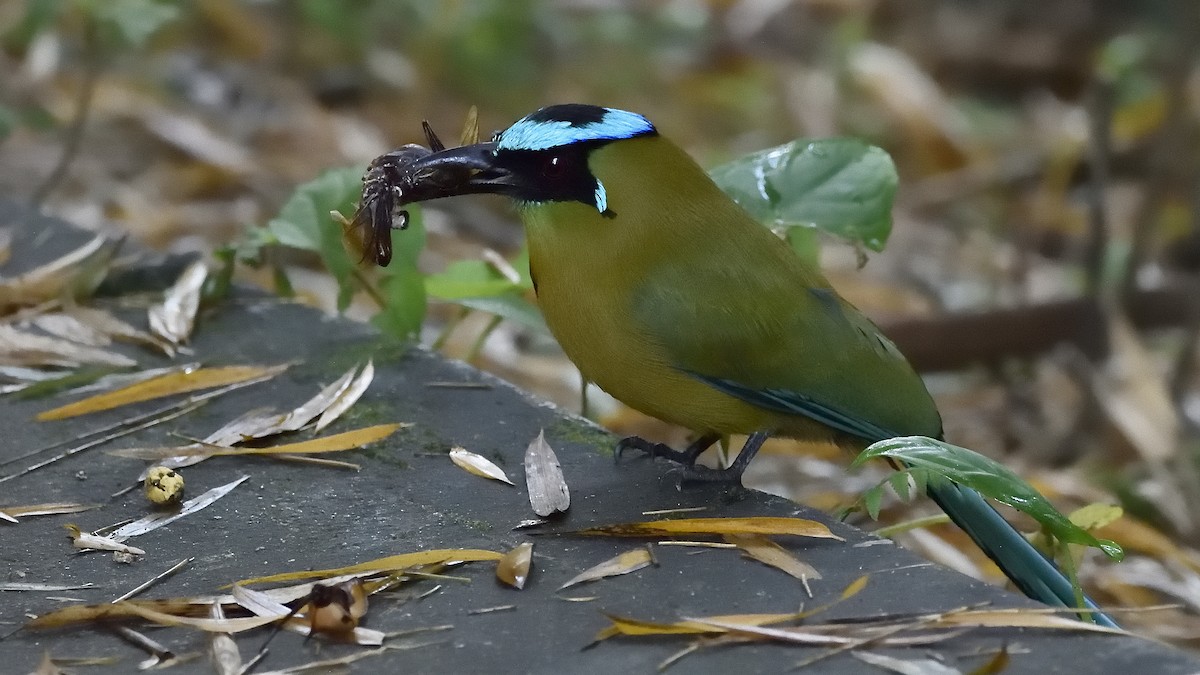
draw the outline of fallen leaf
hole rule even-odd
[[[127,545],[109,537],[105,537],[83,532],[76,525],[68,524],[64,526],[68,531],[76,548],[85,549],[107,550],[136,555],[145,555],[145,551],[139,548]]]
[[[315,429],[318,433],[332,423],[357,402],[365,392],[373,380],[374,372],[373,361],[368,361],[362,371],[340,395],[336,398],[330,406],[323,411],[317,422]]]
[[[460,447],[450,449],[449,456],[453,463],[471,474],[514,485],[502,469],[492,462],[482,456]]]
[[[508,585],[518,589],[523,589],[529,575],[532,557],[533,544],[529,542],[524,542],[515,547],[504,555],[498,562],[496,570],[496,575],[499,580]]]
[[[222,448],[204,444],[197,444],[160,448],[132,448],[109,451],[105,454],[127,458],[153,460],[171,457],[206,456],[232,456],[327,453],[355,449],[385,439],[398,430],[412,425],[407,423],[393,423],[368,427],[300,442],[260,448]]]
[[[645,547],[638,547],[625,552],[590,568],[572,578],[559,587],[559,591],[578,584],[608,577],[626,574],[645,568],[654,562],[649,550]]]
[[[283,431],[295,431],[302,428],[330,407],[334,402],[338,400],[350,385],[355,375],[357,368],[352,368],[332,383],[324,388],[313,397],[288,413],[278,425],[279,429]]]
[[[38,414],[36,419],[40,421],[59,420],[169,396],[244,382],[261,378],[268,379],[285,371],[288,364],[276,366],[233,366],[206,368],[167,374],[109,392],[90,397]]]
[[[744,518],[706,518],[658,520],[609,525],[562,533],[588,535],[666,537],[682,535],[709,534],[719,535],[734,534],[791,535],[844,540],[834,534],[823,524],[816,521],[794,518],[768,517],[748,517]]]
[[[800,580],[804,585],[809,597],[813,596],[808,587],[808,579],[821,579],[820,573],[810,565],[798,559],[785,549],[761,535],[729,534],[724,537],[727,542],[735,544],[743,551],[746,556],[778,569]]]
[[[570,505],[569,489],[564,479],[560,464],[552,448],[546,441],[543,429],[527,448],[524,459],[527,487],[532,510],[539,516],[546,517],[554,513],[567,511]]]
[[[79,585],[46,584],[42,583],[7,582],[0,582],[0,591],[21,592],[57,592],[73,590],[77,590],[95,587],[93,583],[87,583]]]
[[[64,291],[75,283],[77,273],[89,268],[88,261],[109,260],[119,246],[119,242],[109,242],[105,238],[97,236],[79,248],[72,251],[63,256],[13,278],[0,278],[0,311],[4,311],[16,306],[37,304],[60,297]]]
[[[228,633],[217,632],[210,635],[208,648],[209,658],[217,675],[238,675],[242,668],[242,660],[236,643]],[[225,617],[220,603],[213,603],[210,618],[224,621]]]
[[[100,309],[76,305],[69,308],[68,313],[80,322],[117,340],[152,347],[163,352],[168,356],[174,356],[175,352],[174,346],[151,334],[136,328],[108,312]]]
[[[775,614],[744,614],[712,616],[704,619],[688,620],[666,623],[647,621],[614,615],[605,614],[614,624],[601,632],[595,640],[600,641],[617,635],[636,636],[723,633],[729,630],[705,622],[717,621],[742,626],[761,626],[796,620],[803,617],[799,613],[777,613]]]
[[[0,507],[0,512],[14,518],[12,522],[17,522],[15,517],[23,517],[79,513],[97,508],[101,505],[95,504],[90,505],[74,503],[56,502],[18,506]]]
[[[365,572],[387,572],[407,569],[423,565],[456,561],[466,562],[499,560],[503,554],[487,550],[473,549],[434,549],[385,557],[344,567],[320,570],[307,570],[257,577],[240,581],[236,584],[242,585],[324,578],[341,575]]]
[[[201,261],[196,261],[187,267],[174,284],[166,291],[162,303],[151,306],[148,310],[148,318],[151,331],[171,343],[177,345],[187,341],[194,327],[194,321],[199,307],[201,291],[208,274],[208,267]]]
[[[67,340],[22,331],[8,325],[0,325],[0,365],[75,368],[85,364],[102,365],[117,367],[131,367],[137,364],[135,360],[118,353],[84,345]]]
[[[877,653],[853,651],[852,655],[861,661],[878,668],[903,675],[962,675],[962,671],[933,659],[927,659],[905,660]]]
[[[102,347],[110,345],[113,341],[107,334],[83,323],[76,317],[60,312],[41,314],[31,319],[29,324],[55,337],[94,347]]]

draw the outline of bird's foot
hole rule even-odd
[[[740,486],[745,466],[736,464],[724,469],[716,469],[701,465],[694,465],[683,469],[680,479],[680,486],[692,483],[724,484]]]
[[[661,457],[690,468],[694,465],[695,457],[687,451],[678,451],[665,444],[652,442],[636,436],[622,438],[617,444],[614,455],[614,460],[619,462],[625,450],[638,450],[645,453],[651,457]]]

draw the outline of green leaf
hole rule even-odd
[[[932,477],[940,477],[977,491],[987,497],[1008,505],[1031,516],[1055,537],[1061,541],[1099,548],[1112,560],[1121,560],[1124,551],[1114,542],[1097,538],[1075,524],[1054,508],[1050,502],[1016,474],[999,463],[970,450],[926,437],[910,436],[890,439],[873,444],[864,450],[852,463],[853,468],[873,458],[884,457],[894,458],[911,467],[929,471]]]
[[[549,336],[550,332],[540,311],[534,304],[517,294],[507,294],[492,297],[464,298],[453,301],[458,305],[471,309],[490,313],[515,322]]]
[[[813,226],[846,239],[859,241],[872,250],[882,251],[891,230],[891,209],[898,181],[894,163],[884,150],[852,137],[814,140],[803,139],[755,153],[715,168],[710,173],[716,183],[754,217],[770,227]]]
[[[385,306],[371,319],[372,323],[388,334],[398,337],[406,338],[418,334],[426,312],[426,299],[424,282],[420,273],[414,265],[401,266],[386,276],[379,288],[386,301]]]
[[[347,167],[326,171],[315,179],[299,186],[283,206],[278,216],[267,223],[266,228],[278,244],[317,252],[339,284],[338,306],[341,310],[347,306],[355,288],[351,277],[356,263],[347,252],[342,242],[341,226],[331,220],[330,211],[337,210],[344,214],[352,213],[360,195],[362,169]]]
[[[861,500],[870,518],[874,521],[878,519],[881,508],[883,493],[882,485],[877,485],[865,491],[862,495]]]
[[[77,0],[85,10],[89,12],[105,32],[113,37],[117,42],[134,47],[142,47],[156,32],[180,16],[180,9],[175,3],[155,0]]]
[[[911,499],[909,476],[909,472],[905,471],[899,471],[890,475],[887,480],[891,486],[893,490],[901,500],[906,502]]]
[[[521,290],[521,287],[502,275],[489,264],[481,260],[462,260],[451,263],[442,273],[428,275],[425,280],[426,290],[429,295],[442,300],[453,301],[464,298],[479,297],[490,297]]]

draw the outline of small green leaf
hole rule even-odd
[[[870,518],[874,521],[878,519],[881,508],[883,493],[882,485],[877,485],[865,491],[862,495],[861,500]]]
[[[99,25],[118,42],[137,48],[144,46],[149,39],[162,28],[180,16],[180,9],[175,3],[155,0],[104,0],[97,2],[91,0],[82,3],[86,10],[90,12]]]
[[[909,472],[905,471],[899,471],[890,475],[887,479],[893,490],[901,500],[906,502],[911,499],[909,476]]]
[[[883,150],[852,137],[814,140],[801,139],[749,155],[713,169],[710,173],[718,185],[754,217],[770,227],[811,226],[847,239],[859,241],[872,250],[882,251],[891,230],[891,209],[898,182],[898,176],[892,158]]]
[[[427,276],[425,280],[426,290],[429,295],[442,300],[454,301],[464,298],[496,296],[520,290],[519,286],[504,276],[483,260],[461,260],[451,263],[443,272]]]
[[[1121,560],[1124,551],[1115,542],[1099,539],[1076,525],[1054,508],[1050,502],[1016,474],[1002,465],[984,456],[967,449],[925,437],[910,436],[890,439],[873,444],[864,450],[852,463],[852,467],[860,465],[873,458],[887,457],[896,459],[911,467],[929,471],[931,476],[943,478],[977,491],[984,496],[1008,505],[1031,516],[1055,537],[1061,541],[1099,548],[1112,560]]]
[[[538,307],[518,294],[507,294],[491,297],[463,298],[455,301],[455,304],[471,309],[490,313],[520,324],[546,335],[551,334]]]
[[[380,285],[380,291],[387,302],[380,312],[371,319],[372,323],[388,334],[398,337],[406,338],[418,334],[426,312],[425,286],[421,275],[415,266],[405,265],[388,274]]]

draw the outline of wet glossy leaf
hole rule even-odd
[[[1075,524],[1053,507],[1048,500],[1013,472],[997,462],[970,450],[925,437],[912,436],[894,438],[876,443],[865,449],[854,461],[853,466],[858,466],[873,458],[886,457],[897,459],[917,469],[923,469],[1017,509],[1031,516],[1061,541],[1099,548],[1111,559],[1119,560],[1124,556],[1121,547],[1114,542],[1097,538]]]
[[[899,178],[892,158],[883,150],[851,137],[813,140],[803,139],[752,154],[716,168],[709,172],[717,184],[756,219],[771,227],[815,227],[849,240],[858,241],[874,251],[882,250],[891,231],[891,209]]]
[[[515,547],[504,555],[498,562],[496,570],[496,576],[501,582],[518,589],[522,590],[529,576],[532,557],[533,544],[529,542],[524,542]]]

